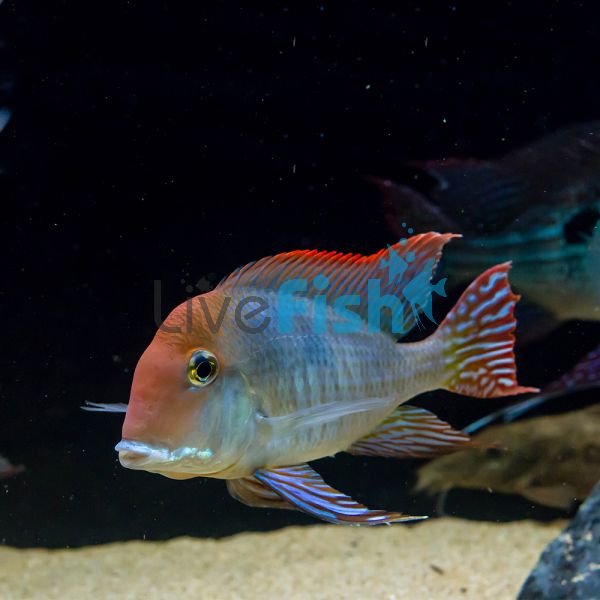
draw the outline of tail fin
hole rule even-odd
[[[512,293],[507,276],[511,263],[504,263],[488,269],[469,285],[454,307],[444,320],[435,335],[442,343],[442,356],[446,373],[444,388],[464,395],[478,397],[495,397],[539,391],[535,388],[519,386],[516,379],[516,368],[513,348],[515,340],[513,333],[517,325],[513,314],[515,305],[519,297]]]

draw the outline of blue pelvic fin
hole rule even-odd
[[[388,457],[400,459],[411,458],[431,458],[475,445],[466,433],[456,430],[429,411],[418,407],[401,405],[371,433],[357,441],[346,451],[351,454],[358,455]]]
[[[309,466],[305,464],[296,466],[258,469],[253,476],[274,491],[297,509],[318,518],[331,523],[343,525],[376,525],[419,520],[427,517],[407,516],[397,513],[380,510],[371,510],[351,498],[327,485],[320,476]]]

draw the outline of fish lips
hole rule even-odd
[[[213,452],[209,449],[200,449],[189,447],[184,447],[173,450],[163,446],[157,446],[134,440],[123,439],[114,447],[119,455],[119,461],[123,467],[136,470],[159,471],[177,470],[186,473],[198,472],[200,465],[208,463],[213,456]]]

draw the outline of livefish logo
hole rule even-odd
[[[246,334],[262,334],[271,326],[280,334],[290,334],[308,322],[313,334],[350,334],[366,331],[370,333],[385,330],[397,335],[405,335],[414,325],[423,326],[423,317],[436,324],[433,312],[433,295],[446,296],[445,286],[446,278],[431,284],[436,259],[431,257],[423,260],[418,253],[407,248],[409,240],[403,237],[398,244],[387,246],[369,268],[367,276],[359,268],[354,275],[354,265],[314,272],[302,277],[274,278],[275,284],[265,285],[264,290],[253,280],[246,282],[249,295],[231,294],[220,295],[220,306],[215,310],[214,302],[208,302],[206,296],[210,293],[212,277],[202,277],[195,286],[185,286],[188,293],[198,290],[205,293],[188,299],[185,303],[185,325],[166,325],[161,318],[162,310],[162,287],[160,281],[155,281],[154,314],[157,327],[167,333],[192,332],[195,311],[199,311],[211,333],[218,333],[226,318]],[[224,281],[235,279],[235,273]],[[243,289],[245,280],[238,280]],[[412,228],[407,228],[408,233],[412,235]],[[342,289],[340,279],[345,281]]]

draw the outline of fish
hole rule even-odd
[[[600,478],[600,404],[595,404],[584,409],[558,414],[524,419],[517,422],[492,426],[473,437],[473,447],[451,455],[439,457],[418,469],[418,479],[414,491],[432,494],[443,494],[454,488],[477,489],[519,495],[538,504],[567,511],[576,503],[584,500]]]
[[[559,131],[509,153],[496,160],[452,159],[408,163],[397,180],[367,177],[381,189],[387,223],[395,235],[405,231],[407,222],[411,227],[463,233],[465,237],[445,254],[443,267],[453,284],[459,285],[492,264],[512,260],[511,282],[523,297],[517,316],[525,328],[519,339],[531,341],[543,336],[564,321],[575,319],[600,321],[600,225],[600,121],[576,125]]]
[[[300,510],[316,518],[340,525],[379,525],[425,518],[367,507],[328,485],[308,463],[340,453],[398,458],[437,455],[470,445],[470,438],[430,412],[404,403],[418,394],[440,388],[468,396],[486,398],[508,396],[535,390],[517,383],[514,349],[514,308],[518,299],[508,284],[509,263],[492,266],[470,284],[433,334],[418,342],[396,343],[418,324],[418,308],[428,307],[435,286],[430,283],[446,243],[457,236],[432,232],[411,237],[369,256],[303,249],[264,258],[235,270],[212,290],[188,300],[169,313],[136,365],[117,452],[122,466],[178,479],[201,477],[224,479],[231,496],[249,506]],[[96,403],[89,407],[96,411],[121,412],[124,406]],[[391,270],[392,252],[403,259],[403,268]],[[384,297],[393,318],[383,319],[380,300]]]
[[[9,460],[4,457],[0,455],[0,480],[8,478],[18,474],[24,471],[25,467],[22,465],[15,465],[11,464]]]
[[[555,419],[562,423],[561,417],[549,417],[550,421],[525,420],[525,425],[514,430],[500,426],[486,436],[481,435],[472,438],[472,447],[478,449],[473,452],[459,452],[448,461],[433,461],[419,471],[419,480],[415,490],[442,494],[443,499],[447,491],[455,487],[464,487],[495,490],[519,494],[541,504],[563,509],[568,509],[573,501],[584,499],[591,489],[590,481],[600,478],[592,461],[594,427],[582,438],[581,433],[587,431],[587,425],[581,427],[572,440],[567,437],[582,419],[586,420],[588,412],[584,410],[564,418],[568,428],[565,433],[566,442],[548,440],[548,455],[544,451],[540,437],[556,426]],[[532,397],[489,414],[463,428],[464,433],[472,435],[498,420],[508,424],[549,400],[600,386],[600,346],[587,354],[570,370],[543,388],[541,392]],[[545,486],[539,482],[553,480],[549,479],[554,463],[560,464],[562,473],[572,471],[573,476],[560,487],[555,485]],[[528,470],[533,460],[537,470],[545,475],[540,479],[538,471],[527,479],[516,477],[521,459]],[[599,424],[595,409],[591,410],[593,423]],[[531,438],[525,432],[531,424]],[[573,446],[565,452],[565,443]],[[561,465],[567,458],[570,464]],[[524,455],[530,456],[529,460],[523,460]]]

